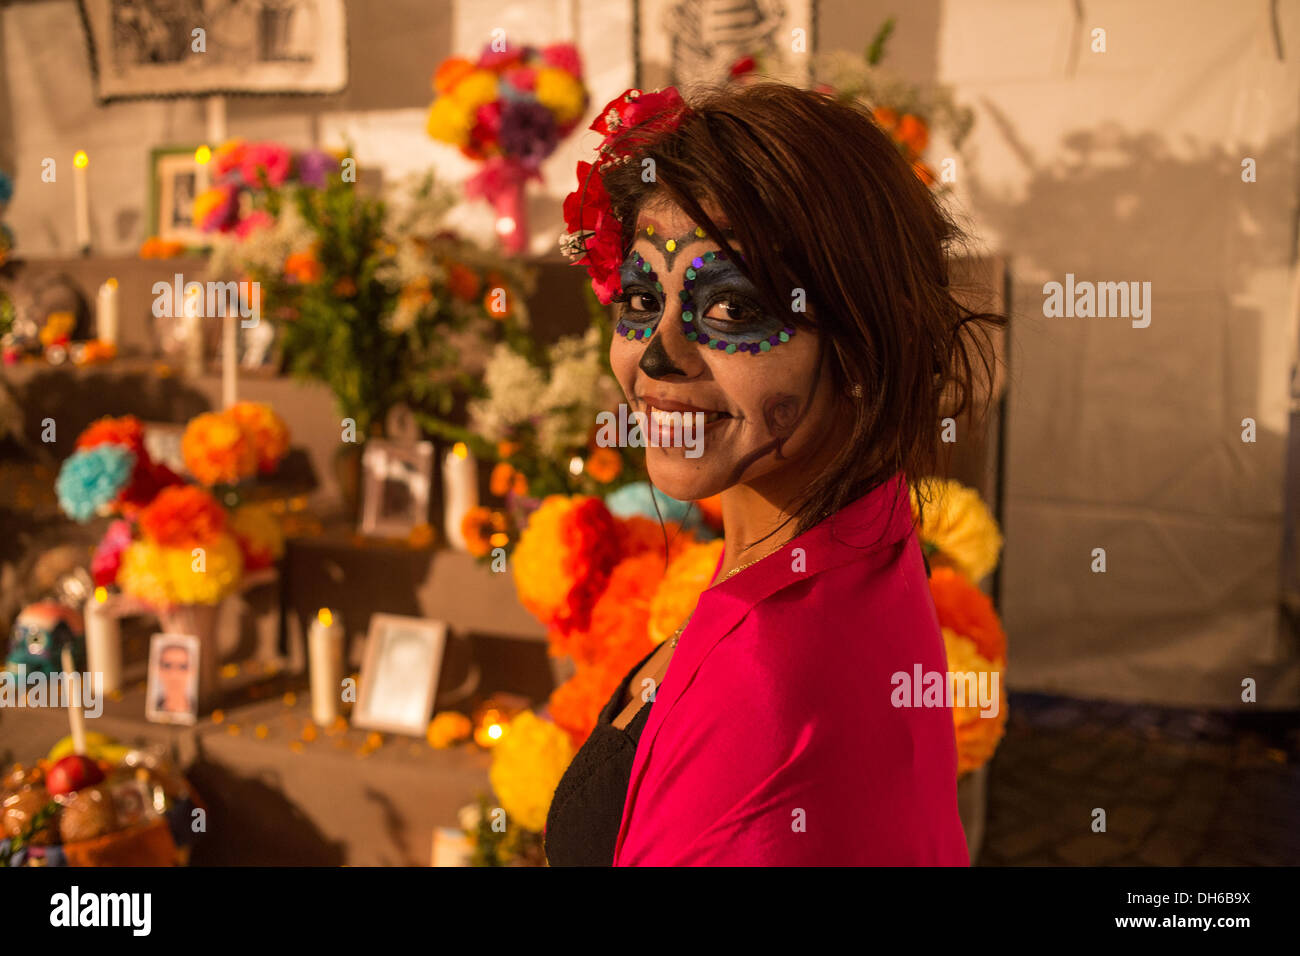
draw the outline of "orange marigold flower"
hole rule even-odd
[[[142,532],[150,539],[162,547],[186,549],[212,544],[226,528],[226,513],[213,496],[204,489],[191,485],[164,488],[140,514],[139,522]]]
[[[479,276],[471,268],[459,263],[450,263],[447,268],[447,286],[452,296],[460,301],[471,302],[477,298],[480,286]]]
[[[972,641],[981,657],[994,662],[1006,662],[1006,634],[990,599],[962,574],[952,567],[940,566],[932,564],[929,583],[940,626],[948,628]]]
[[[594,728],[600,711],[618,685],[622,677],[600,666],[578,664],[572,677],[553,691],[549,700],[549,712],[555,723],[569,734],[576,749],[581,747]]]
[[[623,465],[622,458],[615,449],[607,447],[598,447],[590,453],[585,466],[585,471],[596,481],[603,484],[611,482],[621,473]]]
[[[472,556],[479,557],[488,554],[493,546],[491,540],[493,535],[506,532],[508,525],[505,513],[482,506],[477,506],[468,510],[462,520],[461,532],[466,542],[466,549]]]
[[[474,64],[464,57],[452,56],[442,62],[437,69],[432,80],[432,85],[435,92],[439,94],[444,94],[448,92],[459,82],[475,70]]]
[[[309,283],[317,281],[323,273],[323,268],[313,250],[291,253],[286,259],[283,270],[286,276],[300,283]]]
[[[872,115],[877,124],[887,131],[893,130],[897,125],[899,121],[898,113],[894,110],[890,108],[881,106],[876,108],[872,111]]]
[[[239,425],[253,445],[258,470],[263,474],[271,474],[288,451],[289,443],[289,431],[283,420],[265,403],[245,401],[236,403],[224,412]]]
[[[928,144],[928,128],[925,122],[917,116],[910,114],[905,114],[899,119],[897,128],[894,132],[894,136],[907,147],[913,157],[918,156],[923,153]]]
[[[219,413],[206,413],[195,418],[188,424],[182,437],[181,450],[186,466],[198,481],[204,485],[233,484],[257,472],[258,458],[254,442],[233,417]]]
[[[142,422],[133,416],[124,416],[119,418],[107,417],[96,420],[81,433],[76,442],[77,449],[85,449],[108,443],[119,444],[131,450],[138,458],[144,453],[144,431]]]
[[[520,602],[546,626],[565,633],[588,626],[591,608],[605,588],[610,571],[622,556],[617,522],[600,499],[582,496],[571,498],[552,494],[533,513],[516,546],[511,566]]]

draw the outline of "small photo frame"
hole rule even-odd
[[[444,622],[386,614],[376,614],[371,617],[356,706],[350,722],[360,728],[417,736],[425,736],[432,715],[447,635],[447,627]]]
[[[152,722],[192,725],[197,721],[200,656],[200,642],[194,635],[159,633],[151,637],[146,702],[146,718]]]
[[[434,454],[433,442],[425,441],[412,443],[372,440],[367,442],[363,456],[362,505],[359,530],[361,534],[385,537],[407,537],[416,526],[428,523],[429,504]]]
[[[193,246],[209,246],[212,238],[204,233],[194,224],[193,211],[195,197],[208,188],[208,172],[198,164],[195,154],[197,146],[157,148],[151,151],[149,177],[150,215],[148,229],[160,239],[177,241]]]

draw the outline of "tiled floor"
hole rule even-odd
[[[1300,714],[1295,712],[1236,715],[1012,694],[1006,735],[991,765],[986,838],[977,865],[1163,866],[1300,865]],[[1093,832],[1095,810],[1105,810],[1105,832]]]

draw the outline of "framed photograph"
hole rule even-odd
[[[695,84],[722,84],[728,80],[732,66],[748,56],[762,59],[765,75],[800,86],[809,85],[811,56],[815,48],[816,0],[635,0],[636,87],[649,91],[674,84],[685,90]]]
[[[362,504],[359,530],[362,534],[386,537],[405,537],[417,526],[428,522],[428,518],[434,451],[432,442],[422,441],[413,443],[372,440],[367,442],[363,453]]]
[[[193,725],[197,718],[200,646],[198,637],[192,635],[160,633],[151,637],[146,702],[146,718],[155,722]]]
[[[443,622],[385,614],[376,614],[371,617],[356,706],[351,721],[357,727],[388,732],[424,736],[432,716],[448,629]]]
[[[148,228],[159,238],[183,242],[189,245],[202,246],[211,245],[211,238],[199,230],[194,223],[193,210],[195,197],[207,187],[206,171],[201,168],[195,157],[196,146],[183,147],[165,147],[152,150],[150,156],[149,183],[150,209]]]
[[[78,0],[100,103],[129,99],[230,94],[336,93],[347,86],[347,36],[343,0],[212,0],[200,3],[171,0]]]

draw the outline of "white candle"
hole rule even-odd
[[[237,325],[238,317],[236,308],[235,314],[228,314],[223,317],[222,360],[222,400],[224,409],[236,404],[237,386]]]
[[[100,674],[101,694],[120,690],[122,682],[122,656],[120,623],[117,617],[111,613],[106,603],[107,593],[105,588],[97,587],[93,596],[87,602],[84,610],[87,665],[91,674]]]
[[[80,150],[75,153],[73,162],[74,168],[75,239],[76,249],[83,252],[90,250],[90,227],[87,173],[88,159],[86,152]]]
[[[77,754],[86,754],[86,745],[85,717],[82,705],[81,674],[75,671],[71,648],[65,645],[62,652],[62,668],[69,687],[69,718],[74,750]]]
[[[328,726],[339,716],[342,689],[344,640],[342,626],[330,609],[321,608],[309,631],[308,647],[312,719],[319,726]]]
[[[104,343],[116,344],[118,336],[118,281],[114,278],[110,278],[99,287],[97,306],[97,338]]]
[[[455,549],[466,550],[466,543],[461,527],[464,517],[468,511],[478,505],[477,462],[464,443],[459,442],[446,454],[443,466],[444,528],[448,543]]]
[[[202,325],[200,319],[203,297],[201,288],[195,282],[192,295],[188,289],[184,297],[182,326],[184,338],[184,350],[187,374],[197,377],[203,373],[203,356],[204,346]]]

